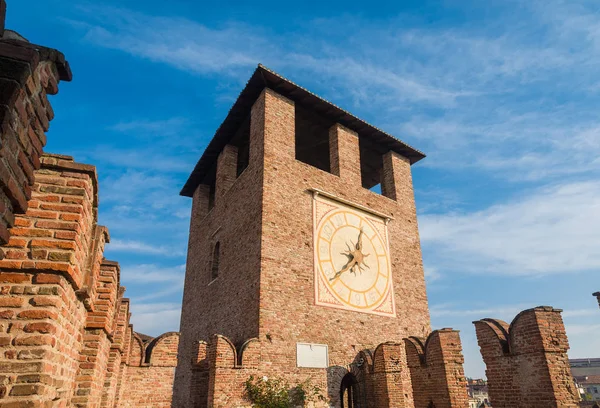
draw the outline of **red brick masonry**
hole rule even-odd
[[[259,89],[243,126],[233,132],[237,141],[220,148],[212,177],[195,186],[182,321],[183,337],[180,345],[178,333],[166,333],[153,339],[135,332],[130,322],[130,302],[124,295],[118,263],[104,259],[104,247],[110,240],[108,229],[97,224],[98,184],[95,167],[74,162],[70,156],[43,154],[48,126],[54,114],[46,95],[57,93],[59,80],[71,81],[70,68],[61,52],[30,43],[4,28],[6,2],[0,0],[0,402],[2,407],[248,407],[242,383],[251,375],[279,375],[293,382],[309,380],[323,389],[328,402],[320,405],[340,407],[349,394],[369,408],[468,408],[459,332],[445,328],[431,333],[418,233],[409,156],[375,145],[360,134],[365,124],[349,121],[359,128],[353,130],[337,122],[341,114],[326,122],[323,144],[329,147],[329,172],[295,159],[296,102],[268,87]],[[313,263],[311,197],[307,190],[317,188],[394,218],[389,225],[396,317],[385,317],[315,306],[313,300]],[[486,319],[475,322],[478,339],[487,368],[490,394],[494,408],[578,407],[567,357],[568,343],[559,310],[541,306],[520,313],[510,326],[500,320]],[[329,367],[322,369],[296,367],[296,342],[329,344]],[[382,196],[360,186],[363,180],[380,178]],[[220,252],[216,280],[212,274],[215,248]],[[176,398],[171,402],[177,364]],[[343,384],[348,384],[352,392],[342,397]],[[371,175],[363,177],[363,167],[370,168]],[[260,75],[274,75],[259,67]],[[300,112],[312,106],[299,106]]]
[[[97,224],[97,181],[95,167],[74,162],[69,156],[47,155],[41,156],[41,168],[35,172],[35,182],[26,214],[16,216],[8,244],[2,247],[6,255],[0,263],[0,401],[1,407],[42,406],[52,400],[52,406],[99,407],[169,407],[178,340],[178,333],[167,333],[145,344],[141,343],[129,323],[129,300],[123,297],[124,289],[119,285],[120,271],[118,263],[103,259],[104,246],[109,240],[108,229]]]
[[[569,345],[561,315],[561,310],[546,306],[542,306],[520,312],[509,325],[505,322],[495,319],[485,319],[474,322],[478,340],[485,364],[490,398],[494,408],[529,408],[544,407],[573,408],[579,406],[579,394],[574,384],[567,355]]]
[[[168,333],[144,343],[140,342],[129,323],[129,300],[123,297],[124,288],[120,286],[120,271],[118,263],[103,259],[104,245],[109,242],[108,229],[97,224],[98,202],[98,185],[95,167],[74,162],[70,156],[43,154],[49,123],[54,114],[46,95],[57,94],[59,80],[71,81],[71,72],[62,52],[30,43],[4,27],[6,2],[0,0],[0,259],[0,337],[0,407],[169,407],[178,340],[178,333]]]

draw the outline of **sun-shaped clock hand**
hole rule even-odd
[[[332,281],[348,270],[356,275],[356,268],[362,273],[363,269],[363,265],[368,268],[370,267],[365,263],[365,258],[371,254],[362,254],[362,241],[363,229],[361,228],[358,236],[356,244],[354,246],[354,250],[347,244],[348,251],[343,253],[341,253],[349,258],[349,259],[342,269],[335,274],[329,281]]]

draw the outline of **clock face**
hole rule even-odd
[[[392,279],[385,221],[379,217],[337,202],[326,197],[316,196],[315,201],[315,280],[316,303],[320,305],[376,314],[395,315],[394,310]]]

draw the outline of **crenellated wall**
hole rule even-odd
[[[139,336],[135,332],[132,337],[127,374],[122,384],[123,392],[118,407],[142,407],[165,408],[171,407],[171,401],[174,372],[177,362],[177,351],[179,340],[179,333],[168,332],[144,344]]]
[[[569,346],[560,310],[545,306],[541,306],[523,311],[517,315],[510,325],[498,319],[485,319],[474,322],[479,345],[486,367],[490,399],[494,408],[537,408],[541,407],[570,408],[579,407],[579,395],[574,385],[567,354]]]
[[[400,343],[392,342],[387,342],[378,345],[373,354],[373,364],[371,378],[373,388],[373,392],[371,399],[375,402],[374,407],[410,407],[413,403],[413,396],[411,383],[410,372],[406,370],[407,362],[404,346]]]
[[[41,167],[35,173],[35,182],[25,215],[16,215],[8,244],[0,247],[5,254],[0,264],[0,406],[53,403],[57,406],[92,407],[145,407],[149,405],[160,407],[170,405],[178,338],[178,333],[168,333],[143,346],[144,361],[132,343],[138,340],[129,322],[129,300],[123,297],[124,288],[120,287],[120,269],[118,263],[103,258],[105,244],[109,242],[108,229],[97,224],[98,188],[95,167],[74,162],[70,156],[44,154],[40,159]]]
[[[462,367],[463,360],[458,332],[450,329],[442,329],[431,334],[425,346],[418,338],[405,339],[405,344],[390,342],[380,344],[373,350],[360,350],[353,361],[344,366],[332,366],[327,369],[327,384],[322,394],[329,406],[342,406],[340,390],[342,384],[350,378],[349,386],[352,390],[354,405],[369,408],[389,408],[393,407],[414,408],[427,408],[433,406],[443,408],[468,408],[468,399],[464,374]],[[195,366],[195,377],[189,392],[194,398],[191,406],[196,408],[215,407],[247,407],[251,404],[244,396],[244,382],[251,376],[263,376],[268,373],[260,369],[265,363],[263,352],[264,343],[253,338],[237,348],[226,336],[215,335],[208,344],[202,341],[197,344],[196,358],[192,362]],[[405,369],[408,363],[409,370]]]
[[[455,330],[445,328],[440,330],[433,331],[426,340],[416,337],[404,339],[409,370],[411,374],[415,408],[428,408],[432,404],[437,408],[464,408],[468,407],[467,385],[463,367],[464,361],[459,333]]]
[[[95,288],[102,256],[90,249],[96,224],[97,202],[97,181],[94,167],[76,163],[67,156],[46,155],[41,158],[41,168],[35,172],[36,180],[26,214],[16,216],[9,241],[2,249],[6,255],[0,262],[0,280],[3,296],[0,300],[3,307],[2,333],[4,353],[0,358],[0,375],[10,376],[8,397],[23,400],[33,396],[70,403],[75,390],[77,373],[80,369],[80,354],[83,343],[90,338],[84,338],[88,312],[95,311],[96,292]],[[107,235],[102,235],[96,250],[102,251]],[[15,373],[37,374],[37,377],[25,376],[14,377]]]
[[[178,340],[178,333],[168,333],[143,346],[149,361],[130,356],[131,344],[137,338],[130,323],[129,300],[123,297],[124,288],[120,287],[120,269],[118,263],[104,259],[104,245],[109,242],[108,229],[98,224],[98,184],[95,166],[75,162],[72,157],[42,153],[49,124],[54,115],[46,95],[58,93],[58,81],[72,79],[69,66],[61,52],[30,43],[18,34],[4,28],[6,1],[0,1],[0,407],[40,406],[67,407],[126,407],[170,406],[171,392]],[[145,398],[135,396],[143,389]]]

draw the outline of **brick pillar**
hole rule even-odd
[[[334,124],[329,131],[330,161],[331,172],[343,179],[357,186],[362,186],[360,153],[358,133],[350,130],[339,124]]]
[[[118,376],[122,358],[120,350],[111,346],[108,359],[107,370],[104,385],[102,398],[100,407],[105,408],[112,408],[116,406],[115,401],[116,397]]]
[[[401,343],[382,343],[375,349],[373,360],[373,371],[371,375],[372,387],[373,396],[369,396],[369,400],[374,401],[374,406],[384,408],[412,408],[413,404],[413,396],[410,375],[407,364],[405,350]]]
[[[6,1],[0,0],[0,138],[1,142],[0,153],[0,244],[7,244],[9,237],[8,229],[14,226],[14,214],[23,214],[27,209],[27,203],[31,196],[31,189],[34,183],[34,171],[40,167],[40,160],[46,140],[45,134],[54,115],[52,108],[46,96],[57,94],[59,80],[71,80],[71,72],[63,54],[57,51],[16,39],[2,39],[6,9]]]
[[[194,359],[192,367],[192,374],[190,384],[190,391],[192,407],[197,408],[203,408],[208,406],[209,384],[209,366],[207,357],[207,343],[203,341],[199,341],[197,345],[197,352]]]
[[[269,88],[265,88],[263,92],[255,102],[251,111],[250,142],[250,166],[254,162],[263,163],[264,161],[279,160],[287,161],[290,160],[295,160],[295,107],[294,102],[278,94]]]
[[[208,403],[208,407],[220,408],[224,408],[228,407],[228,400],[233,393],[241,394],[244,390],[232,383],[232,372],[236,365],[237,356],[235,346],[226,337],[219,335],[214,335],[211,340],[208,347],[209,382]]]
[[[88,267],[98,255],[90,252],[97,216],[97,180],[94,166],[80,165],[67,156],[45,155],[41,160],[42,168],[34,174],[36,180],[26,214],[16,217],[9,243],[2,248],[6,256],[0,263],[0,313],[4,319],[0,323],[0,340],[5,350],[0,359],[0,375],[8,378],[1,405],[13,402],[17,404],[34,399],[70,406],[75,384],[75,378],[79,365],[79,353],[82,347],[82,334],[86,319],[86,305],[79,299],[90,298],[84,283],[95,268]]]
[[[119,307],[117,318],[117,323],[115,331],[115,339],[113,343],[113,348],[116,346],[121,350],[121,365],[118,372],[117,385],[115,392],[115,406],[118,406],[122,400],[127,373],[127,368],[130,361],[130,356],[132,336],[132,330],[129,324],[129,320],[130,316],[129,309],[130,302],[128,298],[122,298]]]
[[[209,211],[209,206],[210,186],[204,184],[200,184],[194,193],[192,205],[191,218],[190,222],[191,224],[190,229],[194,229],[200,225],[200,223]]]
[[[443,329],[432,332],[425,342],[415,337],[404,339],[405,343],[408,364],[411,374],[415,408],[428,408],[432,402],[436,408],[468,408],[468,400],[467,387],[463,366],[464,361],[459,332],[451,329]]]
[[[596,292],[592,295],[596,297],[599,305],[600,307],[600,292]]]
[[[540,407],[567,408],[579,407],[579,395],[574,385],[567,354],[569,347],[560,310],[542,306],[519,313],[509,327],[505,322],[493,319],[485,319],[474,322],[478,341],[485,364],[491,403],[495,408],[536,408]]]
[[[106,377],[109,367],[109,358],[112,341],[114,312],[117,305],[119,278],[119,265],[115,262],[104,260],[100,267],[100,274],[95,285],[95,299],[91,304],[87,316],[83,342],[83,349],[80,355],[80,363],[76,381],[76,389],[72,404],[77,407],[100,407]]]
[[[219,202],[229,190],[237,178],[237,147],[230,145],[226,145],[219,155],[217,162],[215,193],[215,198],[216,202]]]
[[[390,151],[383,156],[382,189],[382,194],[387,197],[402,203],[408,207],[411,211],[415,212],[414,195],[410,165],[410,160],[402,156],[395,152]]]

